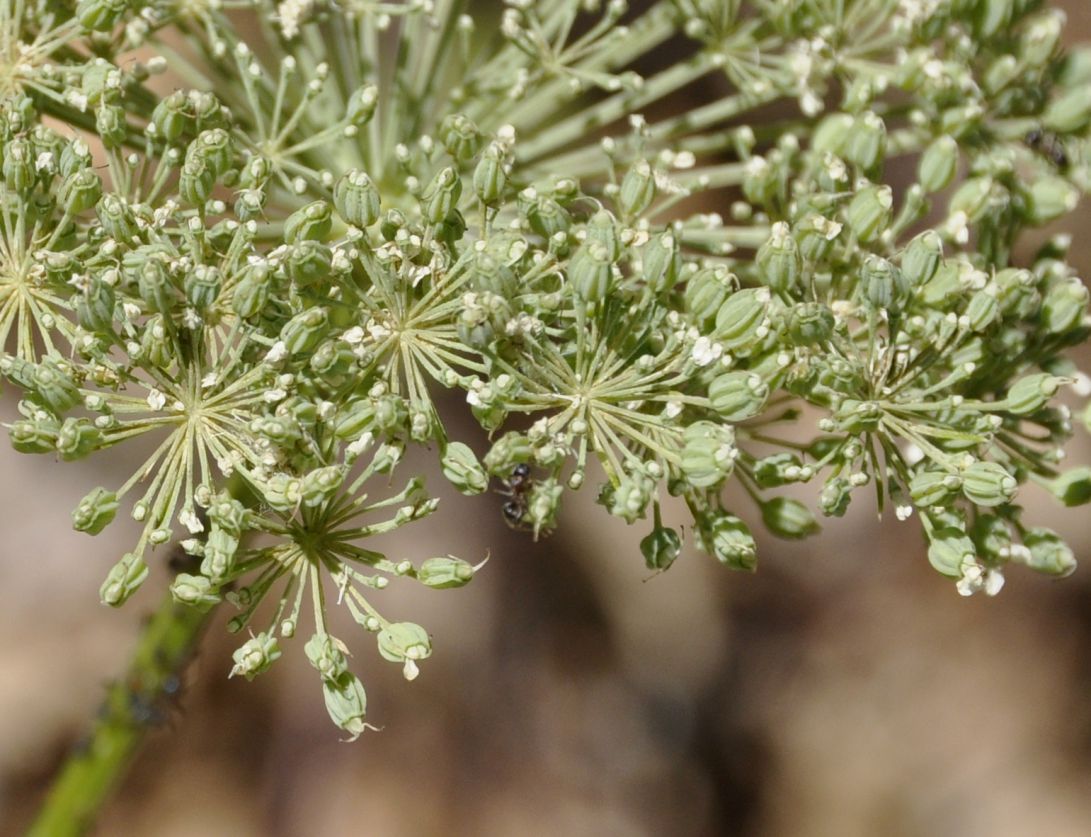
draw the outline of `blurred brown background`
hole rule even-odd
[[[226,679],[235,642],[224,630],[228,612],[218,613],[177,701],[152,735],[97,831],[100,835],[324,837],[339,835],[736,835],[994,837],[1091,835],[1091,538],[1086,509],[1065,512],[1039,502],[1033,518],[1066,534],[1084,565],[1073,578],[1054,583],[1013,567],[1000,597],[964,599],[927,565],[916,523],[877,522],[861,497],[844,520],[828,522],[822,537],[800,545],[764,540],[757,575],[734,574],[689,550],[669,573],[649,580],[636,546],[646,527],[627,527],[593,507],[590,493],[567,506],[560,533],[538,544],[502,525],[500,499],[468,500],[448,492],[435,518],[404,530],[391,557],[419,559],[453,552],[472,561],[492,550],[489,566],[463,591],[424,591],[399,583],[374,597],[384,614],[422,621],[435,637],[435,653],[412,685],[376,655],[372,640],[343,619],[337,632],[349,641],[368,691],[370,719],[385,729],[345,745],[325,716],[319,683],[296,640],[273,669],[253,683]],[[95,592],[107,568],[131,539],[122,522],[94,540],[70,530],[69,510],[91,486],[116,484],[131,468],[94,460],[74,465],[18,455],[0,444],[0,504],[5,532],[0,559],[0,832],[26,822],[52,774],[99,704],[104,683],[122,671],[141,619],[154,608],[168,571],[160,565],[138,597],[119,613],[100,607]],[[1075,257],[1084,277],[1091,277],[1088,207],[1066,224],[1084,247]],[[1091,37],[1091,14],[1082,0],[1069,0],[1069,38]],[[1091,442],[1081,429],[1071,449],[1072,462],[1091,462]]]

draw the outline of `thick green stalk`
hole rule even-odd
[[[147,731],[161,720],[173,693],[177,690],[181,673],[192,655],[210,615],[193,608],[176,604],[168,593],[143,630],[129,666],[123,677],[111,685],[89,736],[73,748],[47,795],[36,819],[28,831],[29,837],[65,837],[83,834],[93,825],[100,810],[124,775]]]

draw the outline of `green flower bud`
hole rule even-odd
[[[291,246],[287,254],[286,267],[290,279],[299,287],[308,287],[329,281],[332,267],[332,253],[329,247],[317,241],[311,240],[303,240]]]
[[[967,306],[966,315],[970,322],[971,329],[976,332],[982,332],[999,319],[1000,315],[1000,306],[995,285],[990,285],[974,293]]]
[[[678,241],[669,229],[652,236],[643,248],[641,264],[643,277],[648,288],[656,295],[675,287],[681,268],[681,258]]]
[[[821,263],[828,258],[832,250],[834,243],[842,229],[842,225],[819,214],[812,212],[803,217],[795,227],[794,234],[802,260],[809,264]]]
[[[214,524],[205,544],[203,560],[201,566],[201,573],[213,583],[220,584],[227,580],[235,565],[235,560],[239,544],[238,536]]]
[[[727,351],[742,355],[749,353],[768,334],[768,319],[767,315],[771,298],[769,289],[765,288],[742,289],[732,294],[720,307],[716,315],[716,327],[711,337],[721,343]]]
[[[803,465],[799,457],[792,453],[782,452],[765,457],[756,461],[753,468],[753,474],[755,481],[760,487],[767,488],[779,487],[783,485],[808,479],[813,475],[813,469]]]
[[[215,182],[215,173],[206,161],[201,157],[191,158],[187,157],[181,169],[178,187],[180,197],[187,203],[196,207],[203,207],[211,196]]]
[[[85,292],[76,297],[76,307],[77,319],[81,327],[91,332],[109,334],[112,330],[116,297],[113,287],[106,282],[97,277],[91,279]]]
[[[1065,577],[1075,571],[1077,564],[1072,550],[1055,532],[1043,527],[1035,527],[1027,530],[1023,536],[1023,543],[1030,555],[1024,560],[1030,568],[1042,573],[1059,577]]]
[[[253,680],[256,676],[269,668],[281,655],[276,636],[263,632],[250,639],[233,653],[234,665],[228,677],[242,675],[248,680]]]
[[[682,543],[679,535],[676,530],[660,525],[657,519],[656,525],[652,532],[641,540],[640,549],[648,569],[654,571],[664,571],[669,568],[680,555]]]
[[[1058,133],[1065,134],[1082,132],[1091,122],[1091,85],[1081,84],[1072,87],[1049,103],[1042,118],[1043,127]]]
[[[683,446],[681,455],[680,470],[689,484],[696,488],[707,488],[717,485],[729,476],[733,469],[738,450],[735,445],[735,434],[730,426],[704,421],[698,421],[686,427],[683,433]]]
[[[465,444],[461,442],[452,442],[447,445],[442,458],[441,464],[444,475],[460,493],[471,496],[482,493],[486,490],[488,483],[488,476],[471,449]]]
[[[208,508],[207,513],[210,522],[215,526],[237,537],[240,535],[247,522],[249,513],[244,505],[224,491],[214,497]]]
[[[75,530],[95,535],[101,532],[114,518],[119,507],[116,493],[103,488],[97,487],[87,494],[79,503],[72,513],[73,526]]]
[[[967,499],[981,506],[989,507],[1010,503],[1014,496],[1017,488],[1017,481],[1004,467],[994,462],[976,461],[962,472],[962,490]]]
[[[195,608],[202,612],[206,612],[221,602],[223,597],[208,578],[200,575],[192,575],[183,573],[176,576],[170,586],[171,595],[175,602]]]
[[[1037,68],[1044,68],[1055,58],[1060,40],[1064,23],[1064,14],[1058,9],[1046,11],[1028,22],[1021,35],[1020,56],[1027,65]]]
[[[910,483],[910,494],[914,502],[918,507],[925,508],[946,504],[956,491],[962,487],[962,480],[958,475],[939,470],[923,470],[917,472],[913,477]]]
[[[247,270],[236,286],[232,298],[232,308],[238,316],[244,319],[250,319],[258,316],[264,309],[269,298],[271,281],[268,270],[258,266],[253,266]]]
[[[791,498],[775,497],[760,504],[763,522],[772,534],[785,539],[803,539],[820,531],[820,527],[813,514],[804,504]]]
[[[461,194],[462,184],[457,172],[453,167],[446,167],[437,173],[424,191],[420,199],[421,210],[425,220],[433,224],[440,224],[456,207]]]
[[[379,95],[377,86],[373,84],[365,84],[350,97],[346,117],[351,124],[361,126],[368,123],[373,116],[377,106]]]
[[[1016,415],[1023,416],[1032,414],[1043,408],[1056,393],[1065,379],[1054,376],[1048,373],[1037,373],[1020,378],[1010,389],[1006,400],[1008,411]]]
[[[868,185],[859,190],[853,198],[846,211],[846,219],[849,227],[861,242],[869,242],[878,238],[889,226],[892,218],[893,192],[889,186]]]
[[[101,179],[91,168],[78,169],[67,176],[61,183],[58,194],[59,203],[67,214],[76,215],[96,206],[102,195],[102,186]]]
[[[571,260],[569,267],[569,278],[578,296],[586,302],[597,302],[605,297],[610,288],[613,272],[613,264],[606,246],[589,240],[583,243],[576,251]]]
[[[189,105],[185,93],[181,91],[175,91],[159,101],[153,112],[152,121],[155,127],[155,134],[169,143],[174,143],[185,134],[192,132],[195,126],[195,122],[189,111]]]
[[[773,225],[770,238],[765,241],[758,250],[756,256],[756,263],[763,282],[776,294],[788,294],[795,290],[801,278],[803,264],[796,241],[791,235],[787,223],[780,222]]]
[[[630,524],[644,517],[649,503],[652,499],[656,482],[641,472],[624,473],[616,486],[611,487],[608,506],[610,514],[621,518]]]
[[[759,375],[746,371],[736,371],[723,374],[714,379],[709,386],[709,400],[711,408],[723,419],[730,422],[739,422],[759,414],[764,407],[769,395],[769,388]]]
[[[1089,297],[1088,289],[1076,278],[1058,282],[1051,286],[1043,299],[1041,312],[1043,325],[1051,334],[1062,334],[1074,328],[1086,317]]]
[[[364,720],[366,713],[366,694],[363,686],[359,679],[347,671],[334,682],[323,680],[323,688],[325,703],[329,716],[338,727],[350,734],[349,742],[355,740],[369,726]]]
[[[164,254],[153,252],[142,252],[143,259],[136,268],[137,291],[150,311],[168,314],[174,311],[178,301],[177,289],[168,269],[167,258]]]
[[[55,414],[60,415],[81,402],[80,390],[53,358],[47,357],[33,367],[27,387],[33,389],[45,405]]]
[[[294,511],[302,500],[302,480],[283,473],[276,473],[271,476],[260,485],[261,495],[272,508],[281,511]]]
[[[122,605],[140,586],[146,578],[149,571],[141,556],[134,553],[126,553],[120,561],[112,567],[100,589],[100,598],[103,604],[115,607]]]
[[[618,205],[624,218],[633,218],[640,215],[650,206],[656,195],[656,186],[654,174],[650,165],[646,160],[638,160],[630,168],[623,179],[618,198]]]
[[[505,164],[505,154],[502,146],[496,143],[491,143],[484,150],[473,174],[473,186],[475,193],[480,201],[487,206],[495,205],[502,196],[506,187],[508,179]]]
[[[984,75],[984,88],[991,95],[996,96],[1018,78],[1020,67],[1019,62],[1014,55],[1002,55],[991,62]]]
[[[140,340],[141,350],[141,357],[155,366],[162,368],[168,368],[174,359],[174,342],[170,339],[168,329],[170,327],[164,315],[157,314],[147,320],[142,331]]]
[[[804,303],[793,306],[788,312],[786,321],[788,337],[795,346],[812,346],[822,344],[831,337],[835,324],[833,313],[826,306],[819,303]]]
[[[622,244],[619,234],[617,221],[611,213],[604,209],[600,209],[589,220],[586,230],[587,235],[586,242],[599,244],[605,248],[611,261],[616,261],[622,254]]]
[[[825,483],[820,494],[820,506],[824,515],[840,517],[844,515],[851,500],[852,485],[844,477],[833,477]]]
[[[949,209],[950,214],[962,212],[972,224],[981,221],[990,210],[993,195],[994,181],[989,177],[976,177],[967,180],[958,188],[950,200]]]
[[[375,399],[374,421],[377,428],[382,432],[392,434],[405,428],[408,413],[404,399],[394,395],[385,395]]]
[[[129,5],[129,0],[79,0],[76,7],[75,16],[81,26],[88,30],[105,32],[113,28],[126,11]]]
[[[308,365],[312,371],[324,380],[331,383],[343,380],[344,376],[356,366],[356,357],[350,345],[340,340],[327,340],[321,344],[311,357]]]
[[[285,242],[294,243],[306,240],[313,240],[320,241],[326,239],[332,228],[332,208],[326,201],[320,200],[308,204],[295,211],[285,220],[284,231]]]
[[[940,236],[933,230],[927,230],[914,238],[904,249],[900,262],[902,274],[911,287],[921,287],[930,281],[935,275],[943,259],[943,245]]]
[[[495,442],[484,457],[483,462],[486,471],[491,474],[507,477],[515,465],[530,462],[533,456],[533,446],[525,434],[511,430]]]
[[[201,159],[208,167],[216,180],[231,168],[234,161],[234,154],[230,134],[222,128],[214,128],[201,132],[189,146],[186,153],[186,161],[193,159]]]
[[[2,156],[3,160],[2,167],[5,185],[12,191],[21,192],[28,190],[33,186],[36,180],[33,152],[31,145],[26,139],[16,138],[7,143],[4,147]]]
[[[1049,483],[1049,491],[1067,507],[1079,506],[1091,502],[1091,467],[1081,466],[1065,472]]]
[[[60,428],[55,442],[57,451],[65,461],[70,461],[82,458],[100,447],[102,443],[102,432],[87,419],[70,417],[65,419]]]
[[[756,568],[756,544],[750,531],[744,522],[730,513],[702,513],[697,521],[698,536],[703,550],[720,562],[733,569],[752,571]]]
[[[923,151],[916,175],[922,189],[929,194],[941,192],[949,186],[957,173],[959,156],[958,145],[954,138],[945,134],[937,139]]]
[[[345,404],[339,411],[333,423],[333,433],[339,440],[355,440],[374,426],[374,405],[369,399],[362,399]]]
[[[1016,0],[982,0],[976,4],[975,28],[981,37],[989,38],[1006,29],[1011,23],[1016,10]]]
[[[340,487],[344,477],[344,472],[340,466],[332,465],[310,471],[303,477],[301,492],[304,506],[312,508],[319,506],[331,499]]]
[[[451,156],[459,162],[467,162],[476,155],[483,139],[475,124],[468,118],[461,114],[449,114],[442,121],[438,133],[440,140]]]
[[[413,622],[389,623],[377,636],[378,649],[381,656],[388,661],[403,663],[403,674],[407,680],[413,680],[419,672],[416,662],[430,656],[432,650],[428,633],[421,627]]]
[[[856,127],[857,120],[849,114],[843,113],[828,114],[816,128],[813,134],[811,144],[815,151],[828,153],[836,157],[843,157],[852,133]]]
[[[370,177],[363,171],[354,169],[345,173],[335,184],[333,198],[336,211],[346,223],[361,228],[366,228],[378,220],[380,212],[380,195]]]
[[[1057,176],[1047,176],[1038,179],[1030,185],[1028,193],[1028,217],[1031,222],[1037,224],[1045,224],[1066,214],[1076,208],[1080,199],[1080,191],[1064,178]]]
[[[26,420],[17,420],[11,424],[9,434],[12,446],[17,451],[23,453],[49,453],[55,451],[55,445],[59,424],[55,422],[45,422]]]
[[[346,655],[343,643],[334,637],[324,633],[314,634],[305,645],[304,650],[308,659],[321,675],[324,681],[335,684],[348,672]]]
[[[199,265],[186,274],[183,282],[186,299],[197,311],[205,311],[211,308],[218,296],[223,282],[222,274],[217,267],[208,265]]]
[[[543,530],[548,531],[555,527],[564,487],[555,480],[551,478],[536,482],[529,493],[525,521],[531,526],[536,537]]]
[[[957,578],[962,577],[964,564],[975,560],[976,552],[974,544],[961,529],[953,527],[939,527],[928,532],[929,546],[927,554],[930,564],[940,573],[946,576]]]
[[[106,234],[118,241],[127,243],[137,238],[138,230],[134,214],[128,204],[124,199],[111,192],[103,195],[97,204],[96,211],[99,220]]]
[[[684,293],[685,308],[691,315],[696,323],[703,325],[715,317],[737,284],[737,278],[722,266],[701,268],[689,277]]]
[[[526,210],[526,216],[532,230],[548,240],[558,233],[566,233],[571,225],[571,217],[567,210],[551,197],[539,197]]]
[[[308,309],[295,316],[286,323],[281,330],[280,337],[289,353],[298,354],[312,351],[326,336],[329,326],[327,310],[322,307]]]
[[[881,118],[872,111],[865,111],[863,115],[855,119],[852,130],[847,136],[844,148],[844,157],[865,171],[872,171],[884,160],[886,149],[886,128]]]
[[[894,312],[900,311],[904,304],[908,293],[908,286],[900,270],[889,261],[879,256],[870,254],[865,257],[860,276],[860,288],[866,302],[874,308]]]
[[[127,123],[124,110],[118,105],[103,103],[96,111],[96,125],[95,130],[102,141],[104,147],[108,149],[118,149],[123,145],[128,133]]]
[[[430,558],[424,561],[416,573],[418,580],[426,586],[436,589],[446,589],[462,587],[471,581],[475,573],[475,568],[467,562],[453,556]]]

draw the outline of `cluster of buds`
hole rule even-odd
[[[416,475],[388,497],[368,485],[393,473],[413,444],[436,452],[446,479],[468,496],[505,482],[507,522],[539,536],[563,523],[562,499],[595,480],[603,509],[630,524],[652,521],[640,546],[649,569],[667,570],[683,551],[679,526],[663,523],[672,496],[687,513],[694,544],[730,568],[755,568],[754,522],[790,540],[819,531],[817,513],[779,489],[812,482],[821,514],[843,516],[858,487],[924,528],[930,563],[964,594],[998,591],[1011,561],[1057,576],[1073,570],[1073,554],[1055,533],[1022,523],[1019,490],[1034,481],[1071,506],[1091,500],[1091,469],[1061,467],[1071,416],[1057,401],[1065,385],[1088,383],[1063,353],[1089,336],[1088,291],[1065,261],[1068,241],[1056,237],[1023,264],[1013,263],[1021,234],[1067,214],[1090,185],[1091,50],[1060,52],[1061,15],[1023,0],[872,0],[853,4],[659,0],[638,14],[621,2],[510,0],[492,33],[448,3],[248,2],[260,26],[211,4],[82,0],[77,5],[18,3],[0,17],[0,373],[23,393],[9,431],[15,449],[73,460],[148,435],[155,450],[121,486],[93,488],[72,513],[76,529],[96,535],[124,509],[143,526],[137,542],[106,575],[101,599],[119,606],[146,580],[153,551],[179,536],[197,566],[171,582],[176,600],[203,609],[226,600],[239,609],[229,628],[255,631],[236,653],[232,674],[253,678],[278,658],[310,601],[305,654],[319,673],[330,717],[353,738],[367,727],[365,689],[347,665],[349,644],[327,631],[327,605],[340,604],[410,680],[433,648],[423,627],[385,618],[370,601],[395,578],[442,590],[468,584],[480,567],[451,556],[395,561],[361,544],[435,510]],[[433,398],[455,388],[491,438],[487,452],[450,437]],[[722,93],[683,114],[661,104],[700,92],[709,73],[723,77]],[[642,56],[684,40],[686,60],[641,76]],[[721,489],[739,479],[752,507],[728,510]],[[169,67],[178,90],[148,81]]]

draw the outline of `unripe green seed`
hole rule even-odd
[[[380,195],[370,177],[363,171],[354,169],[347,172],[339,179],[335,185],[333,197],[335,209],[346,223],[364,229],[379,219],[380,209]]]
[[[958,144],[953,137],[944,134],[935,140],[926,148],[916,171],[916,178],[921,184],[921,188],[929,194],[941,192],[950,185],[958,170]]]
[[[746,371],[736,371],[723,374],[714,379],[709,386],[709,399],[711,408],[726,421],[737,422],[758,415],[762,410],[769,395],[769,388],[759,375]]]
[[[469,446],[461,442],[456,441],[448,444],[441,461],[444,475],[460,493],[471,496],[483,493],[488,487],[488,476]]]
[[[990,507],[1009,503],[1014,497],[1017,487],[1017,481],[1004,467],[994,462],[976,461],[962,472],[962,490],[966,498],[980,506]]]
[[[72,513],[73,527],[76,531],[80,531],[93,535],[100,533],[115,517],[119,504],[116,493],[103,488],[97,487],[87,494],[79,503]]]

